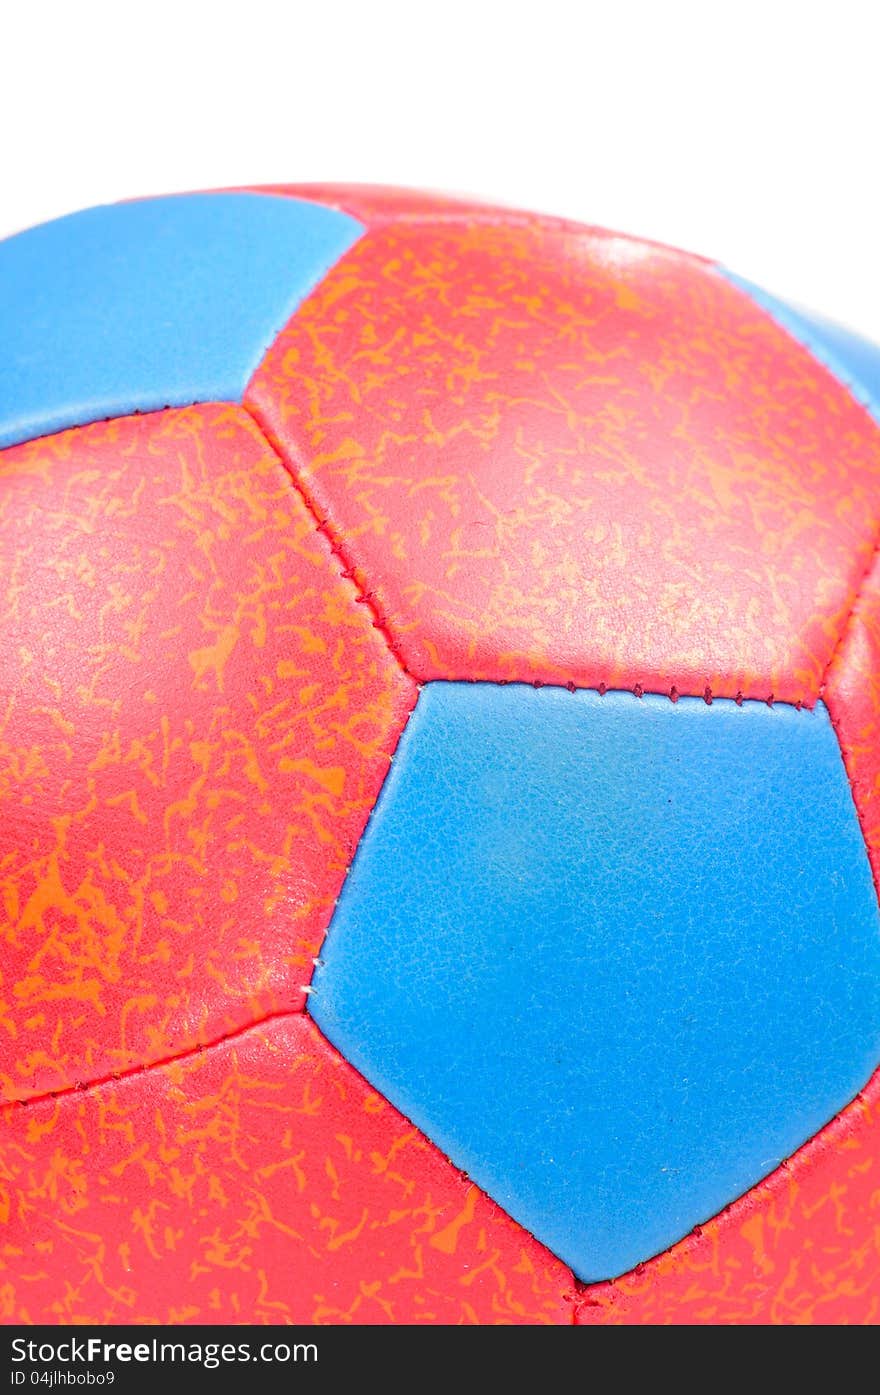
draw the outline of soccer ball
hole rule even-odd
[[[452,199],[357,187],[305,186],[157,198],[77,213],[0,244],[0,870],[3,1129],[0,1144],[0,1303],[7,1322],[868,1323],[880,1312],[880,916],[874,882],[880,841],[880,350],[699,258],[614,233]]]

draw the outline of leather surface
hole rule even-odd
[[[813,703],[880,527],[880,436],[875,423],[814,357],[737,288],[695,258],[609,234],[457,220],[375,228],[340,261],[279,336],[244,397],[297,477],[415,678],[514,680],[750,697]]]
[[[0,245],[5,304],[20,306],[4,329],[8,417],[19,434],[204,395],[241,399],[246,377],[289,314],[244,395],[288,469],[246,412],[218,403],[66,432],[0,453],[0,1090],[17,1101],[0,1119],[0,1318],[7,1321],[572,1321],[572,1275],[344,1064],[301,1015],[313,959],[422,678],[502,678],[828,702],[870,856],[877,872],[880,628],[876,425],[877,351],[852,335],[686,255],[620,235],[441,195],[347,185],[282,186],[274,191],[170,198],[74,216]],[[856,1099],[765,1180],[654,1260],[579,1294],[580,1322],[877,1322],[880,1273],[878,1076]],[[783,866],[775,846],[755,873],[724,821],[714,825],[745,904]],[[425,947],[410,925],[404,954],[384,967],[400,996]],[[531,1001],[540,1004],[554,960],[537,914]],[[778,1079],[821,1094],[829,1075],[787,1055]],[[850,835],[826,800],[809,836]],[[508,867],[528,868],[532,843],[512,828]],[[486,990],[460,960],[450,980],[466,995]],[[710,895],[699,877],[674,881],[669,897]],[[770,933],[764,895],[744,934]],[[431,901],[450,906],[462,890],[450,875]],[[798,979],[778,975],[786,1023]],[[729,977],[747,986],[760,963],[752,956]],[[842,1043],[858,1033],[858,1017],[841,1011]],[[756,1054],[753,1072],[768,1092],[776,1079]],[[844,957],[828,977],[839,984],[855,963]],[[500,913],[484,896],[474,926]],[[632,842],[645,838],[645,794]],[[569,1007],[566,981],[548,1009]]]
[[[843,754],[875,878],[875,885],[880,885],[880,556],[879,552],[861,586],[858,600],[829,670],[825,687],[825,697]]]
[[[778,323],[804,345],[876,417],[880,415],[880,349],[868,340],[844,326],[814,312],[782,301],[762,288],[729,272],[724,272],[728,279],[746,293]]]
[[[240,193],[172,196],[90,209],[0,241],[0,343],[0,447],[103,418],[201,401],[241,400],[245,384],[279,329],[334,262],[358,237],[363,227],[345,214],[306,202]]]
[[[880,1071],[875,1073],[865,1090],[834,1120],[765,1181],[671,1249],[612,1283],[589,1286],[580,1296],[575,1320],[581,1324],[841,1325],[878,1323],[880,1316]]]
[[[309,183],[249,186],[249,191],[313,201],[349,214],[370,229],[412,223],[436,223],[449,222],[460,226],[479,224],[570,230],[583,233],[584,226],[560,217],[491,204],[462,195],[455,195],[438,191],[406,189],[363,183]],[[591,229],[601,235],[608,235],[604,229]],[[688,253],[692,260],[706,260]]]
[[[300,1005],[333,904],[415,696],[276,456],[241,407],[212,404],[77,428],[0,454],[0,1092],[13,1100],[77,1085],[188,1051],[272,1012]]]
[[[861,1095],[783,1168],[679,1245],[613,1284],[590,1287],[578,1307],[579,1323],[876,1324],[880,1319],[880,1072],[876,1072]],[[847,771],[876,884],[880,870],[880,561],[874,560],[830,666],[823,692]]]
[[[616,1276],[670,1245],[751,1187],[851,1101],[880,1061],[880,916],[846,775],[826,710],[597,693],[511,685],[433,683],[423,689],[340,897],[307,1008],[340,1052],[505,1209],[587,1281]]]
[[[0,1111],[4,1211],[0,1252],[0,1314],[5,1321],[61,1323],[571,1323],[573,1286],[569,1272],[462,1176],[330,1048],[304,1015],[294,1015],[261,1024],[202,1052],[100,1086]]]
[[[336,184],[322,183],[253,186],[253,192],[297,198],[335,208],[372,228],[387,223],[430,220],[446,217],[469,220],[483,218],[495,220],[518,216],[524,219],[534,219],[534,215],[520,214],[479,201],[437,192],[352,183]],[[547,219],[558,224],[562,220]]]

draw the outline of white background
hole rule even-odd
[[[637,232],[708,254],[775,291],[836,316],[880,339],[880,181],[878,177],[880,8],[871,0],[716,3],[549,0],[469,0],[363,0],[359,3],[159,0],[56,4],[11,0],[0,18],[0,235],[92,203],[147,193],[258,182],[332,179],[398,183],[459,191]]]

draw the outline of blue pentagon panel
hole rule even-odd
[[[833,373],[874,416],[880,419],[880,347],[849,329],[813,312],[784,302],[754,284],[727,271],[722,271],[726,278],[746,293]]]
[[[275,336],[308,293],[364,230],[356,220],[334,210],[288,198],[238,193],[181,195],[95,208],[42,225],[0,243],[0,447],[94,420],[203,401],[241,401],[247,381]]]
[[[366,1077],[508,1212],[588,1281],[616,1276],[672,1244],[755,1184],[854,1098],[880,1059],[880,918],[863,841],[828,711],[725,701],[682,700],[523,686],[435,682],[424,687],[344,886],[316,974],[308,1009],[327,1037]]]

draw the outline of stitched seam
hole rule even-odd
[[[4,1101],[1,1106],[4,1112],[24,1110],[44,1103],[74,1095],[84,1095],[113,1082],[121,1082],[201,1056],[216,1047],[235,1040],[271,1022],[297,1018],[306,1015],[306,1002],[300,1008],[278,1011],[253,1020],[235,1030],[171,1056],[161,1058],[120,1071],[107,1073],[83,1083],[76,1083],[22,1099]],[[281,444],[250,404],[242,403],[243,408],[254,422],[260,433],[284,466],[290,480],[315,522],[316,530],[325,537],[335,558],[341,565],[343,578],[350,581],[355,592],[356,603],[364,605],[370,611],[372,627],[379,631],[392,658],[403,672],[421,689],[424,684],[413,675],[398,649],[372,593],[363,590],[356,579],[353,567],[339,538],[327,519],[321,519],[313,501],[299,480]],[[735,701],[740,707],[746,700],[761,701],[771,706],[774,702],[773,693],[767,699],[746,699],[740,690],[733,699],[716,699],[708,685],[700,694],[682,693],[674,684],[670,690],[653,692],[637,682],[630,690],[637,699],[649,694],[668,698],[674,704],[684,695],[699,698],[709,706],[716,700]],[[560,1295],[570,1309],[569,1325],[576,1325],[579,1297],[598,1287],[614,1284],[617,1280],[582,1282],[566,1266],[568,1279],[572,1286],[572,1293]],[[823,691],[828,673],[842,643],[859,600],[861,592],[880,549],[880,534],[859,583],[856,596],[827,665],[819,691]],[[553,684],[538,681],[530,685],[536,688],[559,687],[573,693],[584,689],[573,683]],[[358,845],[363,841],[381,795],[381,786]],[[610,689],[602,682],[592,689],[604,697],[608,691],[628,691],[619,689]],[[807,1147],[834,1121],[830,1121],[800,1147]],[[716,1215],[721,1216],[744,1198],[737,1198]],[[788,1168],[789,1160],[784,1160],[773,1173],[782,1173]],[[476,1185],[467,1173],[456,1170],[470,1185]],[[311,986],[303,985],[300,991],[307,995],[312,992]],[[495,1205],[499,1204],[482,1188],[478,1188]],[[395,749],[408,723],[409,716],[395,744]],[[786,704],[801,711],[803,703]],[[698,1236],[702,1226],[697,1226],[690,1233]],[[861,1090],[850,1103],[863,1099]],[[531,1236],[544,1249],[544,1243]],[[632,1273],[644,1266],[639,1264]]]
[[[580,690],[597,691],[601,697],[609,691],[630,691],[639,698],[647,694],[669,698],[674,704],[681,697],[699,698],[710,705],[717,700],[731,700],[741,707],[745,701],[763,702],[772,707],[776,700],[772,690],[767,696],[747,697],[740,688],[732,698],[720,698],[707,683],[701,691],[682,690],[674,682],[669,689],[654,688],[637,681],[628,688],[610,688],[604,682],[581,684],[522,679],[475,679],[467,675],[447,674],[441,679],[422,677],[413,672],[391,630],[388,620],[379,609],[374,592],[366,590],[358,578],[356,565],[349,555],[340,535],[328,517],[322,517],[315,500],[300,477],[295,464],[282,442],[264,418],[259,406],[245,399],[239,405],[249,416],[267,444],[282,464],[294,488],[315,521],[316,531],[324,537],[341,568],[341,576],[352,583],[356,602],[369,610],[372,625],[381,635],[392,657],[401,669],[419,688],[432,681],[469,682],[490,682],[502,686],[507,683],[521,682],[537,689],[544,687],[561,687],[573,693]],[[807,696],[786,704],[800,710],[812,710]],[[821,697],[821,686],[814,701]]]
[[[865,588],[880,554],[880,529],[878,533],[866,564],[856,584],[854,598],[842,624],[828,661],[823,672],[818,691],[821,699],[827,686],[832,668],[842,649],[855,617],[856,611],[862,599]]]
[[[874,427],[880,427],[880,406],[869,389],[839,360],[835,351],[816,340],[813,334],[797,325],[794,311],[790,314],[782,303],[771,308],[763,300],[769,293],[717,263],[710,263],[708,268],[784,333],[786,337],[815,360],[870,418]]]
[[[365,590],[357,579],[355,566],[348,556],[340,538],[328,519],[321,517],[314,501],[299,478],[293,462],[288,456],[282,444],[261,417],[259,409],[244,401],[241,406],[251,419],[268,445],[284,467],[289,479],[314,521],[316,530],[327,542],[336,561],[340,564],[342,577],[351,583],[357,604],[364,606],[371,616],[372,627],[381,635],[391,656],[403,673],[420,687],[420,681],[410,670],[375,602],[374,594]]]
[[[462,1182],[477,1189],[481,1196],[523,1233],[528,1235],[540,1248],[552,1256],[565,1272],[568,1292],[562,1292],[560,1296],[564,1303],[571,1305],[570,1325],[576,1325],[576,1318],[584,1283],[578,1279],[571,1268],[553,1250],[522,1222],[517,1220],[495,1197],[449,1157],[441,1154],[448,1167],[457,1175]],[[380,1096],[420,1137],[425,1139],[435,1152],[441,1152],[436,1142],[421,1128],[412,1121],[405,1112],[385,1096]],[[374,1090],[372,1083],[358,1071],[325,1035],[319,1026],[310,1018],[311,1025],[323,1041],[362,1079]]]
[[[341,576],[350,583],[356,604],[364,606],[370,617],[372,627],[380,635],[392,661],[415,686],[413,702],[388,754],[388,765],[364,826],[345,872],[313,963],[315,969],[320,963],[320,954],[330,929],[335,909],[351,871],[358,850],[362,844],[374,816],[397,749],[417,703],[422,684],[411,672],[375,602],[375,597],[358,583],[354,566],[350,561],[339,537],[327,519],[322,519],[313,500],[299,478],[293,462],[288,456],[282,444],[262,420],[257,409],[243,401],[242,406],[284,469],[291,484],[314,522],[316,532],[324,538],[341,570]],[[303,1011],[307,1011],[307,998],[315,991],[312,985],[314,971],[309,983],[300,987],[304,997]]]
[[[305,1015],[305,1003],[301,1008],[279,1010],[250,1021],[230,1032],[172,1055],[139,1064],[116,1071],[111,1071],[83,1082],[78,1082],[22,1098],[4,1100],[0,1106],[0,1112],[18,1111],[53,1100],[75,1095],[84,1095],[113,1082],[121,1082],[198,1057],[225,1043],[236,1040],[251,1031],[278,1020],[294,1019]]]
[[[770,308],[759,296],[761,288],[756,286],[754,295],[722,266],[716,263],[709,269],[785,334],[786,338],[810,355],[869,418],[874,429],[880,428],[880,413],[871,393],[838,359],[836,353],[815,340],[812,335],[802,330],[785,312],[785,306]],[[867,581],[880,552],[880,531],[879,529],[868,560],[856,584],[853,602],[844,620],[822,675],[818,690],[819,699],[823,695],[833,665],[843,645]]]
[[[200,1055],[269,1022],[308,1015],[311,1022],[315,1021],[307,1011],[307,999],[314,991],[311,982],[297,986],[304,997],[301,1006],[270,1013],[243,1024],[233,1031],[188,1048],[181,1052],[114,1071],[109,1071],[99,1076],[22,1098],[0,1099],[0,1112],[12,1109],[20,1109],[52,1099],[84,1093],[114,1081],[120,1081]],[[551,687],[574,694],[579,691],[592,691],[603,697],[608,693],[631,692],[638,700],[645,696],[665,697],[673,703],[683,696],[702,700],[710,706],[716,701],[735,701],[739,707],[748,701],[762,702],[769,706],[775,705],[772,696],[767,699],[744,699],[739,692],[735,699],[724,698],[715,699],[707,687],[704,693],[695,695],[678,693],[674,687],[668,692],[650,692],[637,684],[633,689],[609,689],[603,683],[594,688],[579,688],[573,684],[562,685],[537,682],[523,685],[538,688]],[[366,837],[373,819],[397,749],[417,704],[417,697],[389,754],[388,767],[334,901],[334,909],[342,895],[358,850]],[[315,969],[321,964],[320,954],[333,920],[332,912],[315,956],[312,961]],[[813,711],[799,702],[778,704],[809,713]],[[439,679],[429,682],[485,682],[480,680]],[[506,686],[489,681],[487,686]],[[418,692],[427,684],[417,683]]]
[[[627,1279],[648,1269],[660,1258],[684,1245],[693,1238],[699,1239],[704,1229],[730,1215],[738,1216],[747,1205],[749,1197],[759,1190],[780,1183],[795,1166],[808,1165],[812,1151],[821,1148],[830,1131],[843,1128],[842,1118],[858,1105],[869,1111],[877,1106],[867,1096],[875,1082],[880,1086],[880,1065],[871,1072],[865,1083],[842,1108],[771,1171],[702,1223],[696,1225],[677,1241],[613,1279],[589,1281],[574,1280],[582,1300],[592,1290],[613,1288]],[[595,1301],[585,1306],[596,1306]]]
[[[90,1079],[32,1095],[24,1099],[0,1099],[0,1111],[22,1108],[74,1094],[82,1094],[111,1082],[123,1080],[194,1057],[271,1021],[306,1015],[307,998],[313,991],[310,983],[298,985],[298,991],[304,995],[302,1005],[294,1009],[284,1009],[253,1019],[234,1031],[188,1048],[179,1053],[104,1074]],[[238,404],[248,415],[284,470],[287,477],[315,522],[315,528],[328,542],[335,560],[341,565],[341,577],[350,583],[356,603],[365,606],[371,616],[372,627],[380,633],[392,660],[416,686],[416,697],[390,752],[388,770],[404,730],[415,707],[421,685],[409,671],[369,594],[360,589],[346,558],[331,529],[321,521],[311,500],[300,484],[283,451],[277,446],[253,411],[243,403]],[[361,842],[372,817],[388,774],[387,770],[357,845]],[[353,856],[336,897],[337,902],[354,860]],[[332,912],[321,941],[322,946],[333,917]],[[317,957],[312,961],[315,968],[320,961]]]
[[[8,1117],[13,1111],[18,1113],[43,1104],[75,1095],[84,1096],[109,1084],[137,1078],[205,1055],[215,1048],[238,1039],[273,1022],[300,1018],[307,1015],[302,1007],[296,1010],[284,1010],[268,1014],[233,1031],[180,1053],[117,1072],[109,1072],[86,1083],[76,1084],[23,1099],[6,1101],[0,1107],[0,1113]],[[583,1286],[571,1269],[553,1255],[565,1270],[568,1290],[560,1295],[562,1302],[570,1308],[569,1324],[575,1326],[580,1294]],[[487,1200],[544,1249],[553,1254],[542,1241],[515,1219],[482,1187],[447,1158],[448,1164],[460,1178],[470,1186],[474,1186]],[[309,1016],[310,1027],[324,1040],[328,1040]],[[412,1127],[417,1127],[388,1100],[389,1105]],[[419,1128],[418,1133],[436,1150],[436,1144]],[[355,1071],[355,1066],[342,1057],[348,1067]]]
[[[675,705],[682,698],[700,700],[710,707],[715,701],[734,702],[739,708],[747,702],[754,702],[772,707],[778,704],[773,691],[766,697],[749,697],[739,688],[733,696],[716,693],[707,683],[702,691],[691,691],[679,689],[675,683],[668,689],[653,688],[637,681],[629,687],[610,686],[603,682],[577,684],[572,681],[565,683],[539,680],[519,679],[487,680],[483,679],[457,678],[452,676],[448,678],[425,680],[429,682],[439,681],[485,683],[496,686],[506,686],[520,683],[538,690],[546,687],[560,688],[572,694],[582,691],[594,692],[603,698],[610,693],[629,693],[639,699],[648,696],[665,698]],[[799,698],[792,702],[782,702],[777,705],[789,706],[798,711],[812,711],[807,700]]]
[[[828,707],[829,719],[836,738],[856,817],[862,836],[876,898],[880,905],[880,863],[872,854],[872,841],[869,836],[866,818],[862,805],[862,801],[856,788],[855,778],[850,767],[850,745],[843,737],[840,720],[835,714],[832,704]]]
[[[314,194],[301,194],[291,185],[292,192],[279,192],[284,186],[238,186],[231,192],[240,191],[280,198],[287,197],[333,209],[359,222],[365,230],[361,239],[374,231],[393,231],[394,226],[452,228],[465,231],[470,226],[533,230],[611,238],[677,256],[710,269],[716,269],[717,265],[710,257],[660,240],[563,216],[514,208],[509,210],[501,206],[467,209],[453,204],[449,207],[426,211],[376,212],[369,214],[362,210],[356,211],[342,199],[331,201],[331,194],[324,198]]]
[[[862,796],[856,785],[856,777],[851,766],[852,742],[845,738],[835,700],[831,700],[827,706],[830,721],[835,734],[855,813],[864,843],[876,897],[880,904],[880,861],[873,856],[871,839],[867,822],[867,817],[863,804],[869,795]],[[857,591],[856,597],[843,625],[825,672],[820,690],[820,696],[824,691],[830,678],[833,665],[841,655],[845,639],[849,633],[867,581],[880,554],[880,537],[878,537],[869,565]]]
[[[315,991],[311,982],[298,985],[298,991],[304,995],[302,1004],[298,1008],[282,1009],[244,1023],[233,1031],[192,1046],[180,1052],[124,1068],[23,1098],[0,1099],[0,1111],[21,1108],[74,1094],[82,1094],[114,1081],[120,1081],[200,1055],[269,1022],[306,1015],[314,1022],[307,1009],[307,999]],[[773,706],[773,699],[745,699],[738,693],[736,699],[714,698],[708,689],[702,694],[681,694],[674,688],[668,692],[650,692],[637,684],[633,689],[608,688],[603,683],[594,688],[536,682],[522,685],[540,689],[545,687],[576,693],[580,691],[595,692],[602,698],[609,693],[629,692],[638,699],[647,696],[665,697],[674,704],[683,696],[701,700],[710,706],[716,701],[729,702],[734,700],[739,707],[750,700]],[[417,704],[417,697],[389,754],[388,767],[334,901],[334,909],[342,895],[358,850],[366,837],[374,817],[397,750]],[[320,954],[333,920],[332,912],[312,964],[315,969],[321,964]],[[428,682],[482,682],[487,686],[505,686],[505,684],[482,680],[437,679]],[[811,714],[812,710],[799,703],[778,704]],[[417,683],[418,692],[427,684]]]

